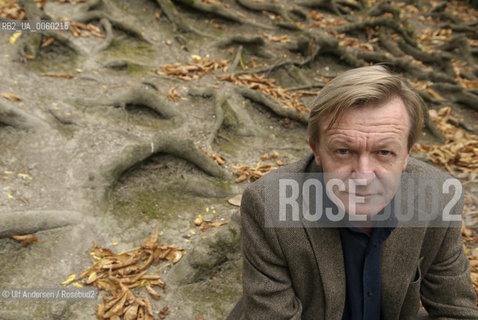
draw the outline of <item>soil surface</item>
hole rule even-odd
[[[72,274],[79,274],[93,263],[89,253],[95,243],[118,252],[137,247],[159,228],[159,242],[185,249],[183,257],[177,264],[161,264],[158,269],[168,287],[160,300],[152,301],[155,314],[165,306],[171,311],[166,319],[224,319],[242,294],[241,271],[239,208],[227,201],[241,193],[251,180],[236,183],[233,170],[242,165],[257,167],[269,163],[274,167],[295,161],[309,153],[306,136],[306,114],[316,92],[329,80],[341,72],[360,65],[388,62],[422,93],[430,110],[452,105],[456,117],[470,133],[478,133],[477,88],[468,88],[463,80],[476,81],[477,25],[463,13],[477,13],[462,1],[451,1],[442,10],[436,1],[410,1],[406,3],[362,1],[199,1],[158,1],[102,0],[76,4],[47,1],[39,12],[31,8],[32,1],[22,1],[28,19],[36,19],[40,12],[55,20],[63,17],[99,28],[105,39],[93,35],[74,37],[71,32],[34,34],[24,33],[13,42],[12,33],[0,32],[0,93],[16,94],[22,100],[13,101],[0,97],[0,288],[56,288]],[[18,301],[0,300],[0,319],[95,319],[95,307],[102,301],[101,292],[96,301]],[[308,91],[296,100],[302,105],[296,110],[263,94],[277,92],[277,88],[289,88],[284,99],[292,99],[292,92]],[[187,73],[194,79],[184,80],[162,67],[177,64],[202,65],[204,73]],[[241,84],[219,79],[226,75],[250,75],[254,72],[262,77],[254,89],[251,78]],[[199,215],[206,220],[229,223],[202,232],[193,222]],[[421,143],[438,143],[442,137],[430,121]],[[24,247],[10,235],[34,234],[39,241]],[[456,36],[466,40],[455,47],[442,49]],[[225,164],[217,164],[207,153],[224,156]],[[217,70],[207,70],[208,59],[218,65]],[[50,37],[55,38],[53,44],[40,47]],[[381,31],[394,43],[385,44]],[[339,28],[360,23],[346,32]],[[453,86],[451,95],[443,85]],[[274,79],[274,85],[263,83],[268,79]],[[413,155],[427,161],[424,154]],[[267,153],[270,158],[257,162]],[[227,70],[219,65],[224,59]]]

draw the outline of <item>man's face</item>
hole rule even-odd
[[[325,183],[332,182],[331,179],[339,179],[344,185],[345,190],[340,191],[338,187],[333,187],[334,193],[344,206],[334,201],[348,213],[371,216],[375,215],[391,201],[398,187],[401,173],[406,167],[409,154],[407,144],[410,122],[405,106],[400,98],[394,97],[388,101],[376,104],[369,104],[343,112],[330,130],[325,131],[330,122],[330,118],[325,118],[320,125],[320,138],[317,146],[311,140],[309,143],[314,152],[317,164],[323,168]]]

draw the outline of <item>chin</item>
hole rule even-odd
[[[387,201],[379,196],[372,196],[370,197],[364,197],[363,203],[355,203],[355,207],[354,210],[348,201],[341,199],[345,205],[344,204],[344,209],[346,213],[350,214],[354,214],[360,216],[364,216],[371,217],[376,215],[391,201]]]

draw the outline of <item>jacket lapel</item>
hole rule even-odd
[[[382,285],[381,304],[383,319],[398,319],[403,302],[407,292],[409,283],[412,281],[417,269],[417,262],[419,258],[420,250],[425,231],[425,228],[396,228],[384,243],[382,249],[381,278]]]
[[[336,319],[338,320],[342,318],[345,301],[345,272],[342,249],[339,230],[335,228],[305,228],[310,241],[315,257],[322,282],[325,296],[325,307],[323,319],[332,320]]]
[[[302,220],[305,230],[310,242],[322,282],[322,286],[324,291],[325,309],[323,315],[318,315],[317,319],[338,320],[342,319],[345,303],[345,289],[346,291],[345,271],[340,234],[338,228],[319,228],[316,226],[310,227],[308,222]],[[314,160],[313,154],[310,154],[305,172],[316,173],[323,171],[317,166]]]

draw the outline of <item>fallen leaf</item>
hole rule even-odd
[[[18,39],[22,34],[21,32],[17,32],[15,33],[9,37],[9,43],[13,45]]]
[[[242,194],[239,194],[235,196],[229,199],[228,198],[228,203],[230,203],[232,205],[240,207],[242,198]]]
[[[42,73],[41,75],[45,77],[63,78],[64,79],[73,79],[74,77],[74,75],[70,74],[52,73]]]
[[[46,47],[54,43],[55,39],[53,37],[49,37],[47,38],[42,42],[41,47],[43,47],[41,48]]]
[[[172,87],[171,87],[168,91],[167,95],[169,100],[175,102],[179,100],[180,98],[180,96],[177,90],[177,86],[176,85]]]
[[[169,315],[170,312],[168,306],[164,306],[160,311],[158,315],[160,319],[165,319],[167,315]]]
[[[3,92],[5,93],[0,93],[0,97],[1,96],[11,101],[22,101],[22,98],[20,96],[10,93],[9,93]]]
[[[70,283],[76,278],[76,274],[70,274],[72,275],[68,276],[67,280],[66,280],[61,283],[62,285],[66,285]]]
[[[11,238],[18,241],[22,241],[22,247],[25,247],[31,243],[35,242],[39,242],[38,238],[36,236],[32,235],[12,235]]]

